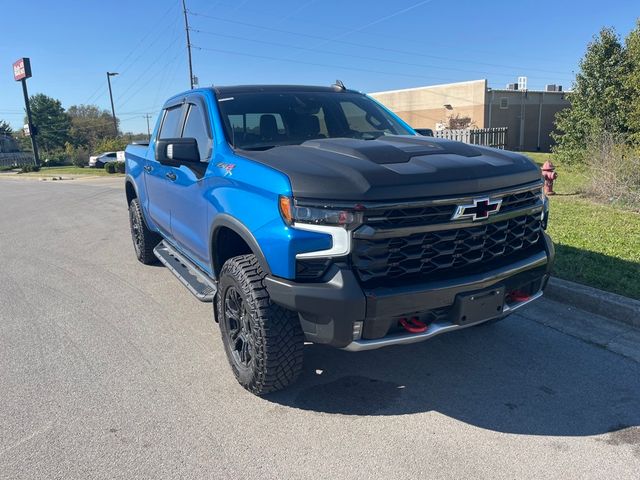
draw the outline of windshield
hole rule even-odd
[[[370,140],[386,135],[414,135],[408,129],[371,99],[361,94],[345,92],[256,92],[238,93],[217,99],[229,142],[237,148],[249,150],[261,150],[284,145],[296,145],[312,139],[334,138],[343,137]]]

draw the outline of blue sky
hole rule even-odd
[[[394,2],[327,0],[187,0],[192,31],[194,72],[201,85],[251,83],[295,83],[329,85],[339,77],[348,87],[367,92],[486,78],[492,87],[502,87],[520,75],[529,76],[529,88],[541,88],[547,83],[559,83],[568,87],[589,39],[603,26],[612,26],[625,36],[640,14],[636,1],[611,0],[605,3],[593,0],[443,1],[398,0]],[[121,72],[113,81],[116,110],[124,131],[146,132],[145,113],[156,115],[165,97],[188,88],[186,50],[180,0],[45,1],[5,2],[0,47],[0,99],[0,117],[18,128],[22,125],[23,103],[20,85],[13,81],[11,63],[22,56],[30,57],[34,76],[29,81],[30,94],[41,92],[61,100],[65,107],[86,102],[109,108],[105,71]]]

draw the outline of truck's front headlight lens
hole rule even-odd
[[[290,197],[280,196],[279,201],[280,212],[283,218],[288,225],[293,225],[297,223],[316,225],[339,226],[349,230],[358,225],[362,222],[362,216],[361,212],[326,208],[303,206],[298,206]]]

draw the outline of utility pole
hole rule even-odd
[[[190,38],[188,18],[186,5],[186,1],[182,0],[183,10],[185,25],[186,36],[188,56],[189,74],[190,84],[190,88],[193,89],[194,87],[194,79],[192,65],[192,58]]]
[[[111,76],[115,76],[119,74],[116,72],[106,72],[108,83],[110,99],[111,105],[113,122],[114,126],[114,130],[115,138],[119,137],[118,136],[118,133],[117,122],[115,113],[114,104],[110,79]]]
[[[150,141],[150,136],[151,138],[150,131],[150,126],[149,122],[151,115],[149,114],[147,114],[143,116],[146,118],[147,126],[148,137],[148,141]]]

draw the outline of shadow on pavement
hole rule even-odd
[[[360,353],[351,353],[309,344],[305,352],[305,368],[298,383],[289,389],[266,397],[268,401],[304,410],[345,415],[399,415],[433,411],[479,427],[502,432],[539,435],[577,436],[598,434],[640,425],[640,365],[614,354],[519,317],[513,317],[503,322],[443,335],[423,343]]]

